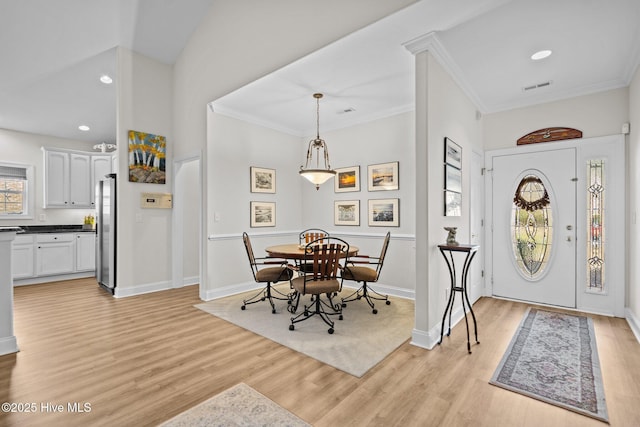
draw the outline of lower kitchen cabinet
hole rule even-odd
[[[14,279],[26,278],[35,276],[35,254],[34,245],[35,235],[17,235],[13,242],[12,255],[12,271]]]
[[[96,235],[92,232],[67,232],[65,233],[54,233],[26,234],[18,235],[13,243],[12,254],[12,268],[13,278],[19,284],[29,284],[60,280],[78,277],[90,277],[96,269],[95,249]]]
[[[76,241],[76,245],[75,258],[76,262],[75,267],[75,271],[86,271],[95,270],[96,266],[96,250],[95,246],[96,242],[96,235],[93,233],[75,233]]]
[[[38,276],[72,273],[74,270],[74,260],[75,250],[74,234],[70,233],[61,233],[59,234],[40,234],[36,235],[36,271]]]

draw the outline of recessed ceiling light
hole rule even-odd
[[[535,53],[531,56],[531,59],[535,61],[540,60],[546,58],[552,54],[552,51],[550,50],[542,50]]]
[[[89,131],[90,129],[90,127],[86,125],[82,125],[78,126],[78,129],[82,131]]]
[[[105,84],[111,84],[113,81],[113,79],[109,76],[105,74],[100,77],[100,81]]]

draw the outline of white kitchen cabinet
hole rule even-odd
[[[74,272],[75,242],[73,233],[52,233],[50,234],[37,234],[35,246],[36,254],[36,272],[38,276],[47,275],[65,274]]]
[[[95,191],[97,183],[101,180],[105,178],[105,175],[112,173],[112,155],[94,155],[91,157],[92,173],[91,188],[92,200],[92,207],[95,207]]]
[[[96,250],[95,246],[96,242],[96,237],[95,233],[85,232],[83,233],[75,233],[75,240],[76,244],[75,251],[76,257],[75,272],[95,270],[96,266]]]
[[[97,154],[86,152],[59,149],[43,148],[44,154],[44,208],[95,208],[95,186],[98,180],[103,178],[105,174],[110,173],[112,168],[112,158],[110,154]]]
[[[69,201],[69,156],[67,152],[54,151],[44,150],[44,208],[57,207],[68,207]]]
[[[92,207],[92,193],[91,185],[92,181],[91,176],[91,167],[92,163],[91,156],[87,154],[70,153],[69,156],[69,202],[73,208],[88,208]]]
[[[13,242],[12,253],[12,268],[13,278],[16,279],[31,277],[35,276],[35,264],[34,235],[17,235]]]

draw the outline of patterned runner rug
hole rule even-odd
[[[592,319],[584,316],[566,314],[530,308],[525,315],[508,348],[489,383],[516,392],[607,422],[608,417]]]
[[[257,426],[274,426],[311,427],[307,423],[244,383],[240,383],[230,388],[163,423],[160,427],[197,427],[220,426],[244,426],[248,427]]]

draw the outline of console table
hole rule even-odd
[[[451,284],[451,289],[447,305],[444,312],[442,320],[439,345],[442,343],[445,321],[448,314],[449,320],[448,331],[446,335],[449,336],[451,332],[451,315],[455,299],[455,292],[461,293],[463,311],[466,325],[467,337],[467,344],[468,352],[471,353],[470,339],[469,334],[469,327],[465,302],[473,319],[476,343],[479,344],[477,333],[477,325],[475,316],[467,295],[467,283],[469,267],[479,248],[479,245],[472,245],[464,244],[452,245],[445,244],[437,245],[446,262],[450,274]],[[457,279],[456,268],[453,253],[458,252],[466,253],[462,270],[460,286],[457,286]]]

